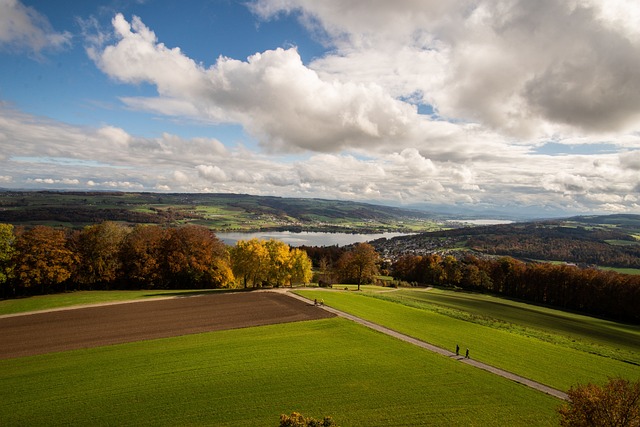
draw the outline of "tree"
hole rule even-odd
[[[305,284],[311,281],[312,275],[312,262],[305,251],[298,249],[292,249],[290,253],[291,263],[291,284],[296,283],[301,283]]]
[[[640,426],[640,380],[633,382],[620,378],[614,378],[602,387],[594,384],[580,385],[571,388],[568,393],[569,399],[568,403],[559,408],[561,426],[566,427],[635,427]]]
[[[18,235],[15,244],[16,250],[14,254],[15,276],[19,283],[26,288],[37,288],[40,293],[47,291],[52,287],[65,281],[71,277],[73,267],[77,260],[75,253],[67,247],[67,239],[64,231],[45,226],[37,226]]]
[[[85,227],[82,231],[76,233],[71,240],[73,248],[79,258],[80,268],[76,269],[74,279],[77,283],[91,287],[97,284],[108,288],[116,279],[121,269],[121,249],[126,237],[130,232],[129,228],[113,222],[106,221],[99,224]]]
[[[269,254],[263,242],[255,238],[247,241],[241,240],[237,242],[235,246],[230,249],[231,263],[232,269],[235,277],[240,278],[245,288],[249,285],[254,286],[261,284],[267,278],[267,265],[269,261]]]
[[[443,282],[444,274],[444,270],[442,266],[442,258],[437,254],[430,254],[423,257],[420,263],[419,268],[423,271],[424,277],[424,282],[431,285],[441,285]]]
[[[233,280],[233,276],[229,263],[228,253],[224,244],[206,227],[189,225],[182,227],[168,229],[168,234],[164,247],[166,272],[172,285],[181,288],[189,287],[204,288],[228,286]]]
[[[456,258],[451,255],[447,255],[442,261],[443,274],[443,278],[447,284],[455,286],[459,284],[462,278],[462,273],[460,269],[459,263]]]
[[[247,241],[238,241],[234,247],[230,249],[231,263],[234,274],[241,279],[246,288],[249,284],[256,286],[266,282],[276,286],[280,286],[290,283],[308,283],[312,277],[312,262],[305,251],[298,249],[292,249],[283,242],[273,239],[267,241],[255,239]]]
[[[352,250],[347,252],[342,255],[338,263],[341,274],[344,279],[357,283],[359,291],[362,284],[373,280],[378,273],[378,269],[377,264],[379,257],[373,246],[367,243],[358,243]]]
[[[9,283],[13,275],[13,264],[12,260],[15,250],[15,237],[13,224],[0,224],[0,291],[1,289],[0,296],[5,294],[5,284]],[[15,294],[15,288],[12,288],[12,294]]]
[[[279,286],[286,284],[290,280],[292,267],[291,259],[290,248],[286,243],[275,239],[270,239],[264,243],[268,253],[267,276],[267,281],[272,284]]]
[[[143,287],[163,287],[166,279],[163,268],[164,246],[168,234],[166,228],[155,226],[137,225],[126,237],[123,243],[121,251],[121,259],[122,271],[121,276],[127,280]]]
[[[319,286],[323,287],[333,285],[335,279],[335,275],[333,266],[329,264],[327,257],[323,257],[319,260],[318,265],[317,282]]]

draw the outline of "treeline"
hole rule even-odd
[[[198,226],[168,227],[139,225],[132,227],[112,222],[104,222],[78,230],[62,229],[45,226],[37,226],[30,229],[16,228],[8,224],[0,224],[0,294],[1,298],[75,290],[116,289],[194,289],[271,285],[280,286],[295,283],[307,283],[311,278],[311,262],[306,253],[276,240],[240,242],[230,249],[207,228]]]
[[[398,279],[419,284],[439,286],[455,286],[466,290],[486,292],[566,309],[580,311],[588,314],[636,323],[640,323],[640,276],[619,274],[611,271],[604,271],[592,268],[582,269],[572,265],[543,263],[526,263],[507,257],[496,259],[482,259],[469,255],[459,260],[450,255],[442,257],[436,254],[422,256],[414,255],[401,256],[392,266],[392,274]]]

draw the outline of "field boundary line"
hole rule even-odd
[[[562,400],[568,400],[568,395],[564,392],[534,381],[470,358],[459,356],[448,350],[428,343],[385,327],[326,305],[323,305],[318,307],[344,318],[350,320],[374,330],[444,356],[455,359],[466,364],[502,377],[547,394]],[[289,296],[308,303],[313,303],[312,300],[289,291],[283,292]]]

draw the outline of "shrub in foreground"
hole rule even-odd
[[[640,380],[633,382],[620,378],[614,378],[602,387],[594,384],[580,385],[571,388],[568,393],[569,402],[561,407],[558,411],[560,415],[560,425],[564,427],[589,427],[594,426],[636,427],[640,426]]]
[[[332,419],[331,417],[324,417],[323,420],[317,420],[313,418],[309,418],[305,417],[299,413],[295,412],[294,411],[291,415],[281,414],[279,427],[338,427]]]

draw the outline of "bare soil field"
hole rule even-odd
[[[193,296],[150,301],[143,301],[29,314],[0,318],[0,359],[4,359],[69,350],[94,347],[129,342],[221,330],[334,317],[335,315],[305,302],[274,292],[243,292]]]

